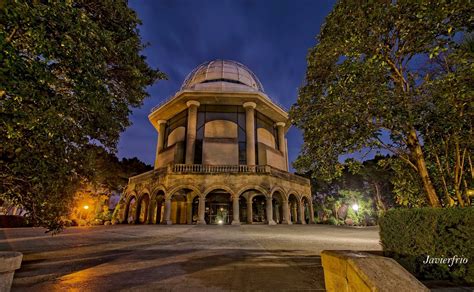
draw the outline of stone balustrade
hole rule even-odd
[[[259,173],[267,173],[266,166],[262,165],[257,166],[245,165],[213,165],[191,164],[176,164],[171,167],[173,173],[250,173],[254,172]]]
[[[284,171],[278,169],[268,165],[214,165],[192,164],[170,164],[168,167],[152,170],[130,178],[129,183],[137,183],[151,179],[155,175],[168,173],[179,174],[216,174],[235,173],[250,174],[254,173],[261,174],[270,174],[285,179],[297,181],[301,183],[309,183],[309,179]]]

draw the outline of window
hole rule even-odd
[[[260,112],[256,111],[256,129],[259,128],[263,128],[267,130],[272,134],[275,139],[275,144],[277,149],[279,149],[278,140],[277,130],[275,126],[274,125],[274,121]]]
[[[171,132],[175,129],[179,127],[183,126],[187,129],[187,110],[184,110],[172,118],[168,120],[168,121],[165,128],[165,133],[164,137],[165,137],[164,145],[167,145],[168,141],[168,137]]]
[[[208,122],[216,120],[221,120],[232,121],[238,125],[238,132],[239,164],[246,164],[246,145],[245,122],[246,120],[245,115],[245,111],[242,106],[232,105],[201,105],[198,109],[197,124],[196,143],[194,164],[202,164],[202,148],[204,136],[204,125]]]

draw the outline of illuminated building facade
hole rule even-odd
[[[287,112],[265,94],[263,87],[256,75],[245,66],[237,62],[226,60],[214,60],[200,65],[189,74],[179,91],[172,97],[154,108],[148,118],[158,132],[154,170],[130,178],[120,203],[120,220],[125,223],[174,224],[233,224],[250,223],[275,224],[310,223],[314,222],[309,180],[288,172],[288,155],[285,135],[290,126]]]

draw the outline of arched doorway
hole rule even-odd
[[[205,220],[207,224],[230,224],[232,220],[232,195],[224,190],[214,190],[206,195],[205,202]]]
[[[275,222],[275,223],[280,224],[284,221],[284,208],[283,210],[284,199],[283,195],[278,191],[274,191],[272,198],[273,209],[272,207],[273,213],[273,218]]]
[[[137,203],[136,198],[134,195],[130,197],[126,205],[126,206],[124,214],[124,218],[123,222],[125,223],[132,224],[136,222],[136,207]]]
[[[261,194],[257,194],[252,197],[252,223],[265,223],[267,218],[266,217],[266,199],[265,195]]]
[[[193,202],[197,202],[196,206],[199,206],[199,201],[194,200],[200,195],[198,190],[192,187],[178,187],[173,189],[169,198],[170,199],[166,199],[164,203],[165,206],[163,210],[163,223],[168,224],[192,224],[194,215],[198,216],[197,215],[198,213],[197,209],[193,210]]]
[[[158,224],[159,224],[163,223],[164,215],[164,206],[165,196],[164,192],[160,190],[157,193],[154,200],[154,209],[153,214],[154,218],[153,223]]]
[[[311,222],[311,211],[309,199],[307,197],[303,197],[302,199],[303,213],[303,219],[306,224],[312,223]]]
[[[298,208],[299,206],[297,197],[293,194],[290,194],[288,198],[288,202],[290,214],[290,219],[293,224],[300,223],[299,213]]]
[[[150,198],[148,194],[146,193],[140,197],[140,200],[138,204],[137,205],[138,211],[137,209],[137,214],[138,216],[136,222],[138,224],[144,224],[147,222],[148,218],[148,208],[150,200]]]
[[[171,218],[170,218],[173,224],[186,224],[187,220],[187,211],[186,213],[187,203],[186,205],[187,200],[186,195],[184,191],[182,191],[172,195],[171,200]]]

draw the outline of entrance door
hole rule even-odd
[[[232,219],[232,203],[230,194],[226,193],[211,193],[206,196],[206,201],[205,218],[207,224],[220,224],[218,225],[226,224],[230,224]]]

